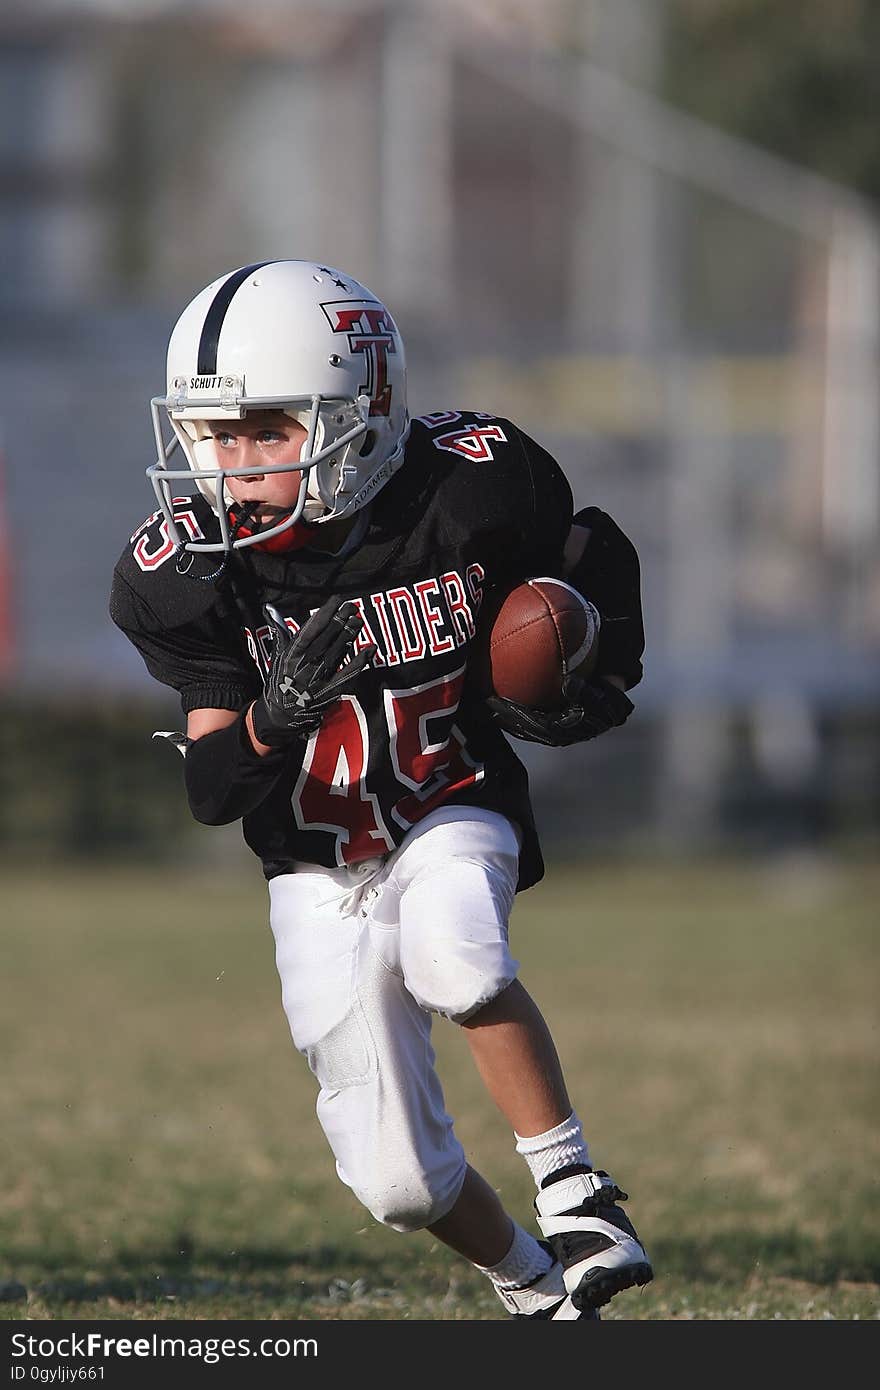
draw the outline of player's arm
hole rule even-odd
[[[626,692],[641,679],[644,641],[641,611],[639,565],[635,548],[609,515],[596,508],[587,508],[575,515],[564,546],[562,575],[596,606],[600,616],[599,647],[596,667],[588,681],[575,675],[567,679],[565,689],[566,703],[561,710],[544,711],[530,709],[509,701],[490,700],[490,706],[505,731],[519,738],[549,746],[564,746],[587,741],[624,724],[635,707]]]
[[[178,692],[187,723],[186,736],[174,732],[161,734],[184,754],[184,782],[192,816],[206,824],[228,824],[255,808],[271,791],[285,767],[284,753],[261,759],[244,726],[245,714],[261,688],[258,671],[214,609],[214,598],[202,587],[180,588],[173,579],[167,585],[164,570],[145,577],[132,564],[130,554],[125,552],[115,571],[110,599],[110,617],[136,648],[153,678]]]
[[[573,522],[565,545],[562,575],[571,582],[573,577],[573,571],[582,560],[593,529],[578,522]],[[603,669],[601,673],[603,678],[619,690],[626,691],[627,687],[626,678],[620,673]],[[596,668],[598,674],[600,663],[597,656]],[[575,584],[579,591],[584,592],[580,585]]]
[[[615,578],[604,574],[609,567],[608,551],[616,557],[623,546],[615,543],[618,535],[635,557],[634,548],[607,515],[592,507],[573,515],[571,488],[555,460],[529,437],[519,432],[532,481],[530,528],[541,549],[534,552],[539,559],[539,572],[559,574],[592,601],[601,615],[598,666],[588,682],[576,676],[567,678],[565,689],[566,702],[562,709],[547,711],[533,709],[493,696],[487,701],[497,723],[515,737],[549,746],[566,746],[591,739],[625,723],[634,707],[624,691],[641,677],[641,664],[633,679],[633,667],[620,642],[601,643],[609,601],[615,590]],[[528,565],[532,564],[531,548],[524,548]],[[636,559],[636,594],[638,590],[638,565]]]
[[[287,761],[285,750],[272,748],[258,739],[253,728],[254,701],[241,710],[202,708],[192,710],[187,714],[185,780],[189,805],[195,819],[205,824],[229,824],[256,809],[274,787]]]
[[[566,579],[596,606],[601,620],[596,677],[628,691],[642,679],[642,657],[645,645],[641,603],[639,558],[634,544],[608,513],[593,505],[575,512],[571,488],[555,458],[523,432],[516,429],[531,482],[531,497],[524,510],[528,521],[524,529],[522,553],[531,572],[554,574]]]
[[[257,808],[271,792],[286,766],[290,749],[272,748],[261,743],[252,733],[253,701],[241,709],[197,708],[187,714],[187,746],[184,767],[184,780],[190,809],[195,819],[204,824],[219,825],[232,823]]]
[[[635,546],[611,517],[597,507],[586,507],[575,515],[565,546],[563,576],[597,607],[601,621],[596,673],[625,691],[633,688],[643,677],[642,659],[645,643],[641,598],[640,564]]]
[[[241,648],[231,621],[217,610],[214,598],[197,589],[169,589],[153,583],[144,592],[144,580],[125,551],[115,570],[110,600],[110,617],[140,653],[150,674],[179,693],[187,722],[187,734],[169,736],[184,755],[184,781],[193,817],[205,824],[228,824],[249,813],[265,800],[292,759],[303,755],[307,736],[374,654],[372,646],[351,659],[341,672],[338,667],[351,651],[360,630],[360,619],[333,598],[294,635],[275,610],[267,611],[274,633],[274,658],[261,694],[258,672]]]
[[[243,711],[209,708],[201,708],[190,711],[187,717],[187,738],[189,745],[206,735],[226,728],[241,717]],[[262,743],[257,737],[253,728],[253,701],[244,711],[245,727],[255,753],[261,757],[265,757],[272,751],[269,745]]]
[[[262,695],[240,710],[197,708],[188,714],[187,735],[191,741],[186,754],[185,779],[190,807],[196,819],[207,824],[228,824],[255,809],[271,791],[292,755],[303,750],[309,735],[318,728],[327,712],[355,682],[376,651],[371,645],[355,656],[353,652],[363,621],[352,607],[335,598],[326,602],[295,635],[274,608],[265,608],[273,629],[274,643],[272,661]]]

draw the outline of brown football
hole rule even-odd
[[[562,684],[566,674],[589,675],[595,666],[598,647],[599,615],[593,605],[572,587],[558,578],[534,577],[519,584],[493,602],[484,616],[484,637],[477,645],[475,677],[483,693],[492,693],[534,708],[553,709],[562,703]]]

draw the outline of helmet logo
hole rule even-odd
[[[388,416],[391,406],[392,388],[387,378],[387,354],[397,352],[396,340],[397,328],[389,312],[379,301],[368,300],[355,301],[348,300],[321,304],[333,332],[347,335],[350,352],[363,354],[368,378],[358,390],[370,399],[370,415]]]

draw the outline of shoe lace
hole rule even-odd
[[[596,1170],[594,1176],[602,1180],[601,1186],[594,1189],[593,1196],[584,1200],[579,1210],[582,1214],[595,1214],[591,1209],[595,1207],[611,1206],[619,1201],[623,1202],[628,1200],[628,1194],[618,1186],[605,1170]]]

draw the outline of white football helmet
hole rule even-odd
[[[147,470],[176,546],[191,551],[225,551],[262,543],[303,521],[317,523],[349,516],[368,503],[402,463],[409,426],[404,345],[389,311],[369,290],[343,272],[310,261],[282,260],[244,266],[209,284],[184,310],[171,334],[167,358],[167,395],[150,401],[158,458]],[[207,421],[243,418],[250,409],[282,409],[308,430],[299,463],[267,466],[266,472],[302,472],[298,501],[282,522],[252,534],[237,536],[230,524],[223,477],[253,471],[245,468],[225,471],[219,467]],[[193,479],[218,516],[222,539],[215,543],[186,540],[175,521],[172,503],[180,479]],[[179,445],[189,466],[169,469],[168,460]],[[166,439],[165,419],[170,420],[172,435]]]

